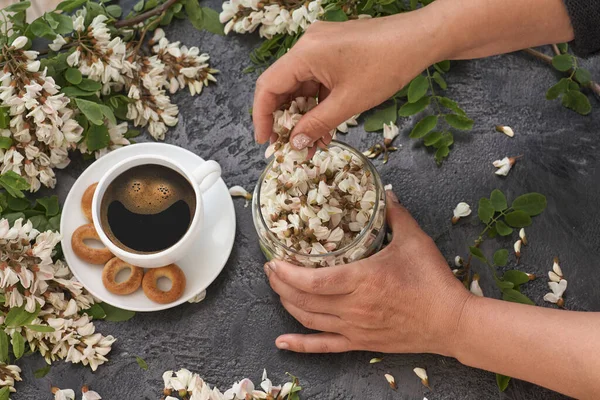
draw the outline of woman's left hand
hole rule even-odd
[[[386,248],[369,258],[345,265],[316,269],[296,266],[286,262],[273,260],[264,266],[273,290],[279,294],[283,305],[287,311],[306,327],[323,332],[312,334],[285,334],[276,339],[277,347],[291,351],[315,353],[366,350],[391,353],[409,353],[426,352],[451,355],[454,338],[463,308],[472,296],[454,276],[431,238],[424,233],[406,209],[401,206],[393,193],[388,191],[388,223],[394,232],[393,240]]]

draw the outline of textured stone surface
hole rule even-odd
[[[401,200],[438,245],[450,263],[457,254],[464,255],[480,229],[474,215],[453,226],[449,223],[453,207],[461,200],[475,206],[479,198],[500,187],[511,199],[524,192],[538,191],[548,196],[548,209],[527,231],[532,245],[525,247],[520,269],[542,276],[551,268],[553,256],[559,256],[569,283],[566,303],[567,309],[600,311],[598,261],[600,257],[599,155],[597,141],[600,124],[599,102],[592,100],[595,108],[590,116],[582,117],[544,99],[545,90],[556,81],[559,74],[526,55],[520,53],[477,61],[455,63],[448,77],[449,96],[458,100],[475,120],[474,131],[458,135],[449,159],[438,169],[428,151],[407,138],[413,122],[409,119],[398,120],[402,133],[396,142],[404,147],[385,165],[375,161],[385,183],[392,183]],[[118,337],[108,363],[94,373],[83,366],[57,362],[45,378],[35,379],[32,372],[45,365],[39,356],[28,356],[19,362],[24,380],[13,399],[48,399],[50,385],[77,389],[87,383],[108,399],[157,400],[162,392],[161,374],[167,369],[188,368],[222,389],[245,376],[259,382],[263,367],[276,382],[284,381],[286,370],[300,377],[305,399],[422,399],[424,395],[431,399],[561,399],[560,395],[522,381],[513,381],[505,394],[498,394],[494,374],[462,366],[454,359],[431,355],[386,355],[382,363],[371,365],[367,362],[374,354],[361,352],[333,355],[301,355],[276,350],[273,340],[283,332],[302,332],[303,328],[288,315],[270,289],[262,271],[264,259],[259,250],[249,208],[244,208],[242,200],[235,200],[238,228],[233,252],[223,272],[209,288],[206,300],[199,304],[186,304],[168,311],[139,315],[125,323],[97,322],[98,331]],[[251,189],[265,164],[262,149],[254,143],[250,114],[255,75],[241,73],[248,64],[248,53],[258,41],[255,36],[220,37],[194,30],[187,21],[179,21],[167,30],[169,38],[199,47],[211,54],[213,66],[220,69],[219,83],[193,99],[185,92],[174,97],[180,108],[180,124],[168,133],[166,142],[181,146],[222,163],[224,181]],[[74,181],[90,163],[77,159],[58,175],[58,193],[62,202]],[[495,176],[492,161],[508,155],[524,155],[506,179]],[[358,126],[343,139],[363,150],[379,139],[379,133],[366,133]],[[547,289],[544,277],[526,285],[525,291],[538,305],[547,306],[541,299]],[[415,366],[427,367],[434,392],[427,391],[411,371]],[[498,295],[488,271],[477,265],[487,295]],[[512,248],[512,239],[488,240],[482,248],[489,254],[498,247]],[[498,123],[511,125],[517,134],[511,139],[493,130]],[[390,390],[382,374],[393,373],[400,387],[396,393]],[[141,370],[134,359],[137,355],[148,361],[149,371]],[[600,67],[596,61],[586,63],[599,79]],[[210,0],[209,6],[219,8],[218,0]]]

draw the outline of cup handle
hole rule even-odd
[[[220,177],[221,175],[221,167],[216,161],[212,160],[208,160],[203,163],[198,167],[194,171],[192,175],[196,181],[199,186],[199,189],[202,194],[206,192],[209,188],[213,186]]]

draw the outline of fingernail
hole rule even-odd
[[[268,265],[268,264],[267,262],[264,266],[264,271],[267,277],[269,277],[269,275],[271,271],[271,270]]]
[[[276,264],[274,261],[271,261],[267,263],[268,268],[272,271],[275,272],[276,272],[277,265]]]
[[[289,349],[289,344],[286,342],[279,342],[278,344],[277,342],[277,347],[280,349],[286,350]]]
[[[392,201],[398,203],[399,201],[397,197],[393,191],[391,190],[387,190],[386,192],[389,197],[390,197]]]
[[[297,150],[301,150],[307,147],[312,142],[311,138],[306,135],[301,133],[302,134],[297,134],[292,140],[292,144]]]

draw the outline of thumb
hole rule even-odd
[[[411,215],[408,210],[401,205],[397,197],[391,190],[387,190],[386,193],[387,201],[386,216],[388,225],[394,233],[394,239],[401,234],[405,236],[413,234],[416,230],[421,231],[420,227],[415,219]]]
[[[302,117],[294,128],[291,137],[291,144],[297,150],[301,150],[307,147],[311,147],[318,139],[327,135],[340,124],[353,115],[351,114],[346,116],[342,106],[343,98],[334,90],[322,101],[314,108],[304,115]]]

